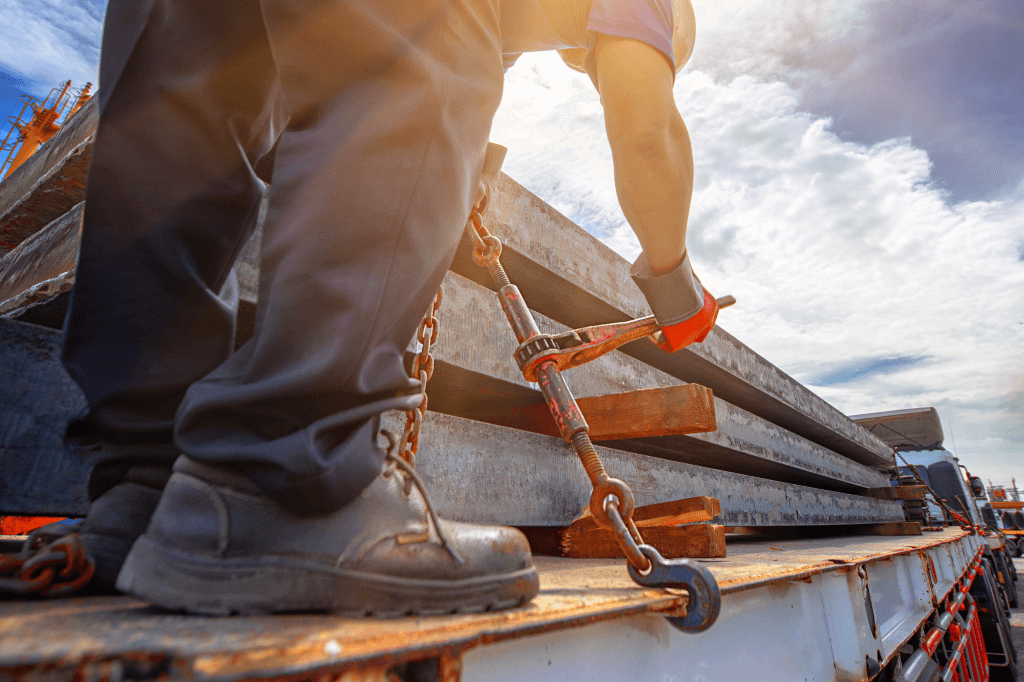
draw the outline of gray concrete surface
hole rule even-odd
[[[575,453],[562,439],[506,428],[428,411],[423,421],[416,467],[431,494],[438,515],[454,520],[508,525],[565,527],[585,509],[593,489]],[[622,479],[632,488],[637,505],[653,504],[702,495],[718,497],[722,512],[714,522],[726,526],[787,526],[868,524],[904,520],[901,503],[785,483],[597,446],[597,450],[610,476]],[[386,412],[381,427],[400,434],[404,423],[404,414]]]
[[[0,255],[6,253],[24,240],[64,214],[83,200],[85,182],[97,120],[98,98],[93,97],[51,139],[27,159],[23,165],[0,183]]]

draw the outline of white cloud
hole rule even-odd
[[[697,39],[690,66],[720,78],[731,78],[741,75],[773,78],[784,71],[819,68],[827,62],[849,64],[857,55],[836,44],[852,32],[865,17],[872,0],[761,0],[757,2],[742,0],[693,0],[697,26]],[[806,61],[808,55],[814,55],[814,64]]]
[[[44,94],[51,88],[71,78],[76,87],[88,82],[96,83],[98,78],[97,69],[103,10],[87,0],[83,2],[68,0],[34,0],[28,3],[21,0],[0,0],[0,67],[26,80],[33,94]]]
[[[689,245],[699,274],[712,292],[735,294],[740,304],[722,313],[722,325],[749,346],[804,382],[830,367],[880,358],[922,358],[916,363],[813,390],[848,414],[935,405],[947,426],[947,447],[955,446],[966,463],[987,478],[1024,478],[1024,464],[1005,460],[1024,454],[1021,396],[1024,392],[1024,269],[1019,252],[1024,239],[1024,200],[955,203],[931,181],[928,155],[905,138],[866,145],[844,141],[831,132],[831,121],[800,111],[800,91],[782,82],[765,82],[746,76],[724,81],[690,69],[677,79],[676,97],[693,139],[697,179],[691,215]],[[528,56],[506,78],[506,94],[491,138],[511,147],[504,170],[628,258],[635,256],[640,247],[618,209],[598,98],[587,78],[568,71],[552,56]]]

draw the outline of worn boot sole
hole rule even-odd
[[[390,618],[412,615],[436,615],[480,612],[514,607],[531,599],[539,592],[539,579],[534,567],[510,573],[459,580],[421,580],[331,568],[318,563],[283,557],[226,558],[191,555],[158,545],[143,535],[133,547],[117,580],[117,588],[163,609],[209,615],[247,615],[286,612],[326,611],[348,616]]]

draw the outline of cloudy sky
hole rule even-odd
[[[942,419],[948,446],[976,473],[999,484],[1015,476],[1024,489],[1024,2],[1005,0],[696,0],[697,44],[688,67],[676,78],[675,97],[692,136],[697,174],[688,241],[696,270],[715,295],[734,294],[740,303],[721,315],[720,325],[847,414],[935,405]],[[568,70],[554,54],[527,55],[507,74],[504,98],[491,138],[510,148],[504,171],[626,257],[632,260],[640,249],[617,205],[600,102],[587,77]],[[20,92],[43,94],[62,80],[95,80],[103,0],[0,0],[0,107],[9,112]]]
[[[740,302],[719,317],[724,328],[847,414],[935,405],[943,422],[947,444],[969,468],[998,484],[1015,476],[1024,489],[1024,5],[1017,0],[886,0],[696,0],[697,44],[688,67],[677,77],[675,96],[693,140],[697,176],[688,243],[697,272],[715,295],[733,294]],[[491,138],[511,148],[503,170],[631,260],[640,248],[617,206],[600,102],[587,77],[567,70],[553,54],[523,58],[506,77],[506,94]]]

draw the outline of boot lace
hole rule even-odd
[[[404,485],[403,492],[407,497],[414,486],[418,490],[424,502],[429,518],[442,545],[446,550],[459,565],[463,565],[465,561],[450,542],[448,536],[442,527],[422,481],[411,465],[397,453],[398,439],[391,431],[382,429],[381,433],[389,443],[385,457],[387,465],[382,475],[388,477],[396,472],[402,477]]]

